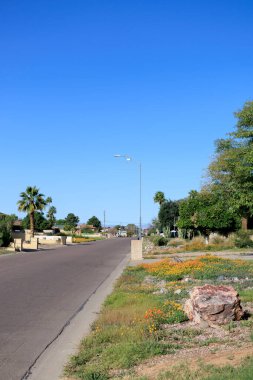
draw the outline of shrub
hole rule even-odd
[[[252,233],[250,231],[240,230],[236,232],[235,237],[234,243],[237,248],[248,248],[253,247],[253,242],[250,238],[250,236]]]
[[[156,228],[150,228],[148,231],[148,236],[152,236],[152,235],[156,234]]]
[[[167,245],[168,241],[169,240],[162,236],[154,236],[153,238],[152,236],[152,241],[155,246],[163,246]]]
[[[205,241],[203,237],[195,237],[197,238],[193,238],[190,242],[188,242],[185,246],[186,251],[197,251],[201,250],[206,249],[207,245],[206,246]]]
[[[91,370],[89,370],[82,373],[82,379],[85,380],[107,380],[108,378],[108,376],[107,375],[100,372],[95,371]]]
[[[176,247],[181,246],[185,244],[185,241],[183,239],[177,238],[173,238],[175,239],[171,239],[168,244],[171,247]]]
[[[209,241],[211,244],[220,245],[225,243],[226,244],[227,239],[223,236],[216,234],[211,235],[213,234],[211,234]]]
[[[147,320],[148,324],[148,330],[150,334],[154,333],[159,329],[161,324],[165,324],[166,323],[170,324],[183,322],[184,321],[188,319],[182,308],[181,304],[177,303],[173,301],[168,300],[164,302],[164,304],[159,308],[155,307],[147,310],[144,317]]]
[[[0,226],[0,247],[3,246],[7,247],[9,245],[12,240],[11,233],[11,231],[8,225],[3,221],[1,221]]]
[[[3,236],[3,232],[0,232],[0,246],[1,248],[4,244]]]

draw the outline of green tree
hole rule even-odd
[[[224,193],[220,191],[220,187],[216,188],[206,188],[199,192],[195,191],[191,191],[188,197],[180,202],[179,211],[179,216],[178,227],[195,232],[197,230],[204,236],[208,237],[211,232],[219,232],[226,235],[230,232],[235,231],[238,227],[238,219],[236,213],[228,206],[227,197],[224,197]]]
[[[127,236],[130,237],[131,237],[136,234],[136,233],[138,229],[136,225],[134,224],[129,224],[126,226]]]
[[[40,232],[51,228],[51,226],[48,220],[45,218],[43,213],[41,212],[34,212],[34,230]],[[28,214],[22,221],[22,228],[25,229],[30,229],[30,217]]]
[[[65,219],[58,219],[55,221],[55,225],[56,224],[60,226],[64,226],[65,222]]]
[[[113,227],[117,230],[121,229],[119,230],[125,230],[125,226],[118,224]]]
[[[47,218],[50,226],[50,228],[52,228],[56,221],[55,215],[57,212],[56,208],[53,206],[51,206],[48,210],[47,214]]]
[[[69,213],[65,219],[64,228],[65,231],[71,231],[73,235],[74,234],[79,221],[79,217],[77,216],[73,213]]]
[[[171,229],[170,228],[174,226],[179,215],[179,209],[178,202],[176,201],[168,200],[163,203],[162,204],[159,211],[158,216],[159,221],[162,228],[162,229],[167,228]]]
[[[21,192],[20,195],[21,199],[17,202],[19,211],[28,213],[30,220],[30,226],[31,232],[33,237],[34,233],[34,215],[36,211],[40,211],[44,210],[47,205],[48,204],[52,202],[52,200],[49,196],[46,200],[44,194],[40,193],[38,188],[36,187],[28,186],[25,192]]]
[[[12,214],[12,215],[1,214],[0,219],[0,246],[8,246],[10,243],[12,239],[12,235],[11,234],[12,230],[13,222],[18,219],[16,215]]]
[[[97,230],[101,230],[101,222],[96,216],[92,216],[87,222],[87,225],[91,225],[97,229]]]
[[[210,184],[220,188],[220,193],[223,192],[225,197],[229,198],[229,207],[238,213],[242,220],[242,225],[246,230],[248,218],[253,215],[253,101],[245,102],[244,108],[234,114],[237,119],[236,130],[230,133],[228,139],[221,139],[216,141],[216,157],[209,166],[209,170]]]
[[[160,191],[157,191],[155,194],[153,199],[156,204],[157,202],[160,206],[166,201],[164,193]]]
[[[158,217],[156,219],[155,217],[152,221],[152,228],[156,229],[155,230],[155,233],[158,229],[159,232],[162,232],[162,229],[161,224]]]

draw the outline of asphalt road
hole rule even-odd
[[[113,239],[104,241],[99,241],[83,245],[63,247],[58,249],[4,256],[0,256],[0,380],[19,380],[24,379],[28,370],[51,342],[56,339],[66,325],[101,284],[130,251],[130,239]]]

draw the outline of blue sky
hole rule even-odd
[[[252,1],[201,1],[129,0],[21,1],[0,1],[0,153],[1,165],[0,188],[0,212],[17,213],[16,201],[28,185],[36,185],[46,196],[51,195],[60,219],[70,212],[77,214],[83,223],[94,214],[102,220],[105,209],[107,224],[139,222],[139,182],[138,161],[143,163],[143,223],[147,224],[157,215],[158,207],[153,202],[154,192],[164,191],[167,198],[178,199],[185,197],[191,189],[199,189],[207,166],[214,152],[214,140],[225,136],[236,125],[233,113],[243,106],[244,102],[252,99],[253,77],[252,19],[253,5]],[[128,154],[135,159],[131,162],[112,158],[115,153]]]

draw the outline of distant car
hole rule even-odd
[[[120,229],[116,235],[118,237],[127,237],[127,231],[122,231]]]

